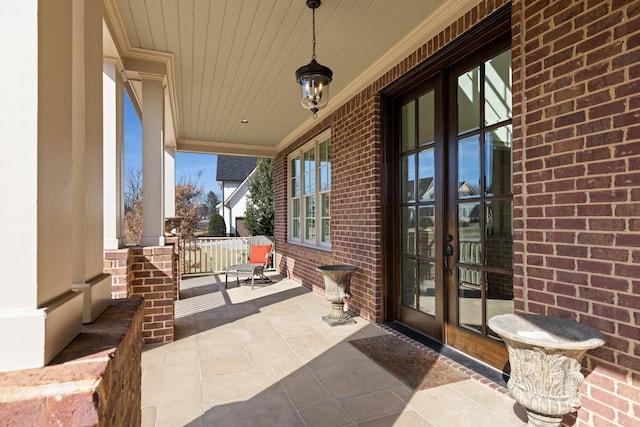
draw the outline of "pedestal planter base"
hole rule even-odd
[[[528,422],[527,427],[556,427],[561,426],[562,417],[556,417],[539,414],[529,410],[527,410]]]
[[[348,314],[344,312],[344,300],[350,297],[349,290],[351,278],[358,267],[347,265],[326,265],[315,268],[323,275],[325,286],[325,298],[332,302],[332,308],[330,314],[321,318],[331,326],[335,326],[356,323]]]
[[[581,361],[588,350],[602,346],[605,341],[601,333],[593,328],[567,319],[529,314],[504,314],[489,319],[488,326],[503,339],[508,348],[511,371],[508,388],[512,396],[528,412],[528,427],[560,427],[563,415],[579,410],[582,404],[578,389],[584,378],[581,372]]]
[[[344,311],[344,303],[332,303],[332,309],[330,314],[321,318],[331,326],[335,326],[347,324],[352,324],[356,322],[351,316]]]

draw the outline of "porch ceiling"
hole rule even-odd
[[[177,150],[184,151],[245,155],[272,156],[314,124],[311,113],[300,106],[299,91],[294,74],[296,69],[311,60],[311,11],[302,0],[104,0],[111,34],[132,85],[136,89],[135,74],[129,69],[144,68],[141,63],[148,61],[166,64],[168,90],[174,124]],[[351,97],[473,6],[477,0],[324,0],[316,12],[317,60],[333,69],[334,74],[329,105],[319,112],[319,120]]]

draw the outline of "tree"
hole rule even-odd
[[[247,198],[247,205],[245,223],[247,229],[251,235],[259,235],[274,236],[274,194],[273,171],[274,168],[272,159],[260,159],[257,164],[255,172],[252,175],[248,184],[249,194]]]
[[[212,191],[208,191],[206,199],[202,206],[201,213],[201,217],[211,217],[211,215],[218,213],[217,206],[220,202],[219,196]]]
[[[217,213],[212,213],[209,219],[208,232],[208,236],[215,237],[226,237],[226,225],[223,217]]]
[[[176,199],[176,216],[181,217],[182,221],[177,231],[185,237],[192,237],[197,224],[200,219],[199,212],[202,203],[201,200],[204,190],[203,186],[198,182],[203,172],[202,170],[195,174],[187,176],[182,176],[175,189]]]
[[[125,211],[130,210],[134,208],[134,201],[142,199],[142,173],[141,169],[132,167],[128,167],[125,172],[125,195],[124,197]]]
[[[125,173],[125,193],[124,197],[125,211],[125,237],[126,243],[135,245],[139,244],[142,234],[142,173],[140,169],[129,167]]]
[[[131,208],[125,212],[125,240],[127,244],[139,245],[142,235],[142,199],[137,199],[132,202]]]
[[[186,237],[192,237],[200,217],[198,214],[202,204],[201,199],[204,192],[203,186],[198,182],[203,172],[199,171],[192,175],[182,177],[176,187],[176,216],[181,217],[182,221],[178,231]],[[142,170],[134,168],[128,168],[125,173],[125,237],[128,244],[139,244],[142,234],[142,180]]]

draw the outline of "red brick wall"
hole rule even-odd
[[[576,419],[567,416],[566,423],[577,426],[623,426],[640,425],[640,193],[640,1],[601,1],[564,0],[551,2],[519,0],[513,3],[514,104],[515,238],[516,306],[518,310],[570,318],[600,329],[608,337],[605,347],[590,352],[585,364],[590,374],[582,388],[586,396]]]
[[[178,298],[179,286],[179,243],[160,247],[132,247],[124,249],[105,251],[104,272],[112,275],[112,298],[118,298],[140,296],[145,299],[145,311],[142,336],[144,344],[163,342],[172,342],[174,337],[174,301]]]
[[[316,266],[324,264],[351,264],[360,268],[353,277],[351,283],[352,298],[347,302],[348,309],[373,322],[383,322],[383,292],[381,256],[382,248],[382,137],[381,133],[382,115],[378,93],[383,88],[403,75],[487,16],[508,2],[504,0],[486,0],[455,21],[439,35],[428,41],[420,48],[326,118],[321,110],[318,116],[323,119],[310,131],[278,155],[274,170],[276,213],[276,268],[311,289],[323,293],[324,285],[321,275],[314,270]],[[332,188],[331,201],[332,251],[328,252],[287,244],[287,155],[327,127],[332,127]]]
[[[140,338],[143,312],[142,301],[138,298],[116,300],[92,323],[83,325],[80,334],[48,365],[42,368],[0,373],[0,387],[4,392],[0,400],[0,425],[8,427],[35,426],[141,426],[141,361],[142,343]]]
[[[128,296],[127,291],[127,282],[129,262],[129,253],[128,249],[119,249],[115,250],[106,250],[104,253],[104,265],[103,272],[111,275],[112,281],[112,299],[126,298]]]
[[[180,285],[182,272],[182,264],[180,259],[181,255],[181,251],[182,243],[181,235],[176,235],[165,238],[167,245],[172,245],[175,255],[173,261],[172,276],[175,280],[174,281],[174,300],[178,300],[179,298]]]
[[[315,266],[333,263],[333,254],[325,251],[316,250],[296,245],[289,245],[286,240],[287,226],[287,153],[282,152],[275,160],[274,168],[275,230],[275,246],[277,250],[275,264],[276,270],[298,281],[307,287],[323,293],[324,285],[323,280],[315,270]],[[318,125],[295,144],[290,147],[290,151],[300,146],[310,138],[330,125],[330,120],[319,120]],[[331,151],[335,150],[335,141],[332,141]],[[332,174],[332,179],[335,180],[335,170]]]
[[[146,344],[150,343],[169,342],[173,341],[174,335],[174,307],[175,287],[173,275],[176,255],[173,246],[164,246],[160,247],[140,247],[130,248],[131,265],[130,270],[131,278],[129,282],[131,296],[143,296],[145,300],[145,310],[142,333],[143,342]]]
[[[615,0],[576,0],[540,1],[516,0],[512,2],[514,142],[514,294],[516,310],[571,318],[602,330],[608,339],[604,348],[589,352],[584,364],[588,377],[582,387],[584,403],[576,418],[566,417],[567,426],[640,426],[640,184],[640,1]],[[281,153],[276,160],[276,216],[277,268],[321,293],[323,281],[313,267],[326,263],[350,263],[361,268],[353,278],[350,308],[371,321],[382,322],[382,280],[380,272],[381,180],[380,172],[381,136],[378,129],[382,119],[376,93],[507,2],[485,0],[336,111],[322,119],[317,126]],[[331,253],[287,244],[287,154],[330,125],[332,132],[333,187],[332,192],[332,249]]]

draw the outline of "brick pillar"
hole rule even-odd
[[[111,275],[112,279],[112,298],[114,299],[125,298],[129,296],[127,293],[128,265],[129,249],[118,249],[106,250],[104,253],[104,267],[103,272]]]
[[[174,269],[176,254],[172,245],[170,246],[155,246],[130,248],[129,292],[131,296],[142,296],[145,300],[145,309],[142,334],[144,344],[164,342],[171,342],[174,338],[174,305],[176,277],[174,275]]]
[[[181,277],[182,272],[181,263],[181,243],[182,239],[180,234],[166,238],[167,242],[167,245],[172,245],[173,247],[175,256],[173,266],[173,277],[175,278],[174,285],[174,300],[178,300],[180,296],[179,294]]]

